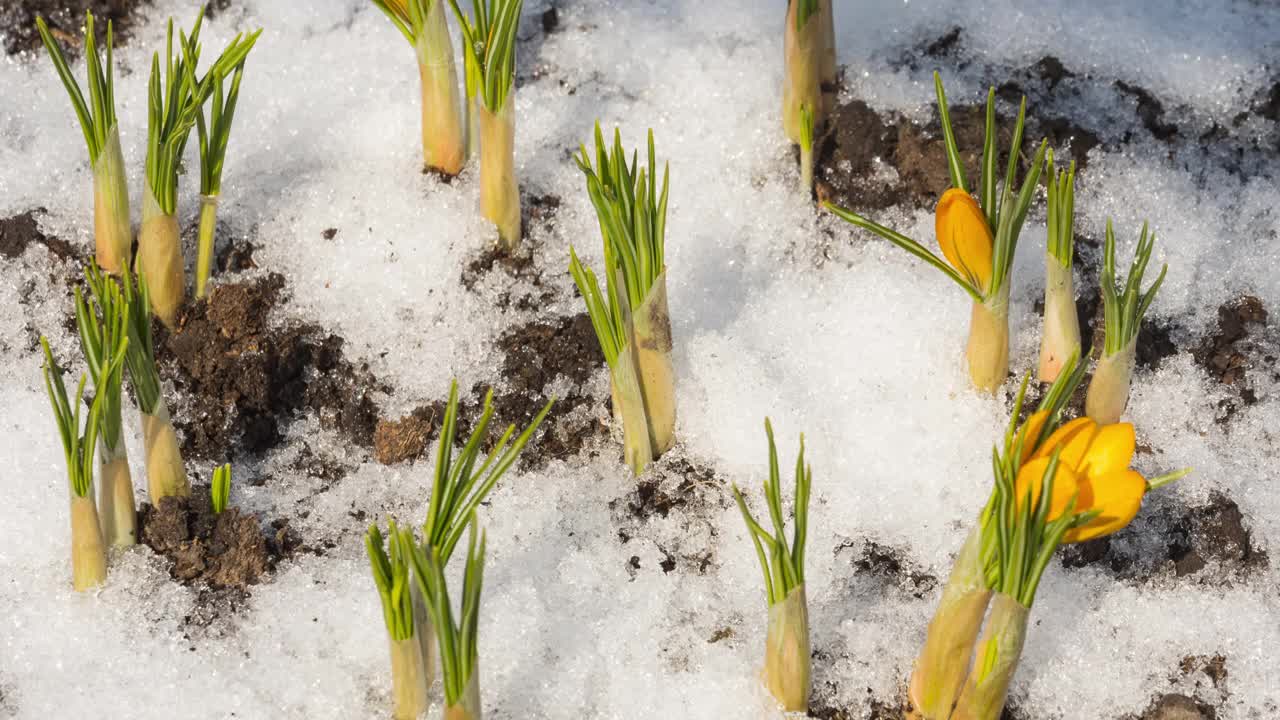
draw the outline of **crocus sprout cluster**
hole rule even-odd
[[[987,93],[985,133],[978,200],[971,195],[953,132],[944,89],[939,75],[935,72],[935,89],[940,113],[952,187],[943,193],[936,207],[936,233],[945,261],[917,242],[851,211],[827,205],[838,217],[874,233],[926,261],[960,286],[973,300],[969,340],[966,353],[971,380],[978,389],[992,393],[1003,384],[1008,372],[1008,302],[1011,270],[1018,239],[1034,194],[1047,146],[1042,140],[1021,186],[1016,184],[1025,120],[1026,102],[1022,101],[1012,137],[1002,188],[998,186],[994,87]]]
[[[373,0],[374,4],[385,13],[413,48],[418,61],[421,83],[421,136],[424,167],[449,176],[454,176],[461,172],[467,157],[464,130],[460,113],[456,66],[444,8],[446,0]]]
[[[908,717],[929,720],[997,720],[1002,712],[1009,686],[1020,659],[1030,612],[1043,571],[1059,545],[1103,536],[1124,528],[1135,516],[1146,493],[1187,474],[1188,469],[1149,479],[1129,467],[1135,450],[1135,434],[1130,423],[1100,424],[1087,417],[1062,423],[1062,411],[1083,376],[1083,368],[1072,355],[1036,411],[1019,426],[1026,383],[1024,379],[1002,446],[993,449],[994,486],[989,501],[955,563],[910,680]]]
[[[202,106],[220,80],[240,66],[256,41],[260,31],[249,35],[237,35],[223,52],[206,75],[197,80],[196,68],[201,50],[199,38],[203,17],[203,10],[198,13],[189,38],[182,30],[178,32],[178,53],[174,52],[173,21],[168,23],[164,63],[158,53],[154,54],[150,77],[146,184],[138,242],[138,267],[151,289],[152,309],[166,326],[172,328],[185,291],[184,266],[177,214],[178,179],[181,160],[190,132],[202,114]],[[212,153],[207,142],[202,144],[202,175],[213,175],[216,164],[220,179],[220,153],[216,150],[219,142],[225,146],[225,133],[229,132],[230,118],[222,118],[220,109],[217,128],[224,136],[214,140]]]
[[[445,696],[445,717],[460,720],[478,720],[481,716],[478,682],[477,628],[485,541],[476,542],[478,506],[517,459],[553,406],[553,397],[517,438],[515,425],[509,426],[481,462],[481,447],[486,443],[494,411],[491,392],[486,395],[481,416],[458,456],[454,457],[459,408],[457,382],[452,384],[442,423],[430,501],[419,544],[412,530],[390,521],[386,542],[378,526],[371,526],[365,540],[375,582],[381,596],[390,645],[395,719],[413,720],[428,709],[430,688],[434,679],[434,645],[438,645]],[[467,529],[471,528],[459,625],[455,621],[443,572]]]
[[[73,399],[69,399],[62,377],[62,371],[53,356],[46,338],[41,336],[41,344],[44,356],[43,374],[64,451],[71,494],[70,506],[71,548],[74,587],[78,591],[88,590],[101,584],[106,578],[106,548],[99,515],[93,491],[95,449],[100,435],[107,392],[96,392],[82,434],[80,430],[83,399],[87,376],[81,376]],[[128,339],[123,335],[116,335],[113,346],[102,348],[106,354],[95,379],[95,387],[106,387],[122,362]]]
[[[577,161],[586,178],[588,193],[596,210],[603,240],[605,293],[601,292],[595,272],[583,266],[571,246],[570,271],[584,299],[600,346],[610,369],[614,414],[622,420],[626,461],[637,474],[674,444],[675,413],[674,372],[671,359],[672,339],[666,287],[665,232],[670,167],[664,166],[661,192],[656,183],[656,159],[652,130],[648,137],[648,169],[640,168],[635,152],[629,165],[619,131],[615,131],[613,147],[607,147],[598,123],[595,129],[595,162],[583,146]]]
[[[455,0],[450,0],[462,31],[465,61],[468,126],[474,130],[478,126],[480,142],[480,201],[482,214],[497,226],[501,245],[513,251],[521,239],[521,207],[514,165],[514,139],[515,135],[514,92],[516,34],[524,0],[472,0],[473,16],[467,19]]]
[[[1057,379],[1067,358],[1081,355],[1080,329],[1074,292],[1073,273],[1074,243],[1074,192],[1075,162],[1068,170],[1056,171],[1051,149],[1046,156],[1047,214],[1046,274],[1044,297],[1044,323],[1040,350],[1038,380],[1050,383]]]
[[[1113,423],[1118,421],[1127,404],[1132,373],[1135,365],[1137,340],[1141,322],[1165,278],[1167,265],[1162,266],[1160,274],[1146,291],[1140,289],[1155,241],[1155,236],[1144,223],[1131,267],[1126,278],[1119,286],[1116,281],[1115,240],[1111,222],[1108,218],[1105,235],[1104,261],[1100,282],[1104,308],[1105,342],[1086,396],[1086,413],[1099,423]]]
[[[794,525],[791,538],[787,537],[783,516],[779,463],[771,424],[767,418],[765,424],[769,454],[769,477],[764,483],[763,490],[773,528],[770,533],[752,516],[738,487],[734,484],[733,492],[753,542],[763,574],[768,608],[768,624],[765,655],[764,681],[771,694],[787,712],[807,712],[810,685],[810,645],[804,569],[812,469],[805,463],[803,434],[795,466]]]
[[[94,384],[95,401],[100,399],[102,407],[99,437],[100,478],[98,507],[103,537],[109,545],[125,547],[136,544],[137,534],[133,484],[123,432],[122,407],[123,362],[112,364],[114,353],[129,343],[128,310],[124,296],[118,284],[105,280],[97,268],[91,265],[85,271],[91,293],[86,300],[79,288],[75,289],[76,320],[81,347]]]
[[[511,252],[519,245],[522,229],[520,197],[514,164],[515,122],[513,100],[515,69],[516,32],[524,0],[472,0],[472,15],[468,17],[456,0],[447,0],[461,28],[465,100],[460,111],[456,65],[444,8],[444,0],[372,0],[388,17],[415,50],[421,75],[422,145],[425,168],[454,177],[480,148],[480,210],[497,228],[501,245]]]
[[[203,78],[195,74],[201,51],[199,36],[204,10],[199,11],[189,37],[179,30],[176,51],[172,19],[168,23],[164,61],[157,52],[153,57],[148,88],[148,134],[146,160],[146,180],[136,262],[138,272],[147,276],[153,295],[153,309],[166,326],[172,328],[186,289],[177,214],[177,191],[182,157],[191,128],[199,123],[202,179],[201,244],[197,267],[196,294],[203,295],[211,261],[216,212],[223,162],[244,62],[261,31],[234,37]],[[98,265],[111,274],[120,274],[130,269],[132,238],[127,185],[114,104],[112,29],[108,22],[106,58],[102,63],[96,50],[93,15],[87,12],[85,33],[90,95],[88,104],[42,17],[37,19],[38,30],[71,100],[87,141],[94,177],[96,258]],[[204,123],[202,107],[211,94],[215,98],[210,125]],[[222,91],[224,78],[234,74],[232,86],[225,98]]]
[[[837,72],[832,0],[789,0],[784,35],[785,79],[783,93],[783,127],[788,137],[801,147],[801,165],[802,187],[807,194],[812,185],[813,163],[812,147],[815,134],[824,128],[828,114],[834,109]]]
[[[114,99],[113,29],[110,20],[107,25],[105,61],[99,56],[96,40],[94,15],[86,11],[84,50],[88,72],[89,103],[85,98],[59,46],[52,36],[43,17],[37,17],[37,27],[42,40],[69,95],[83,132],[88,149],[93,175],[94,218],[96,261],[106,271],[114,274],[128,268],[131,257],[132,236],[128,192]]]

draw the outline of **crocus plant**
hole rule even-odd
[[[373,0],[374,5],[384,12],[413,48],[418,62],[421,84],[421,130],[424,168],[454,177],[463,169],[467,156],[453,48],[446,20],[445,0]]]
[[[119,284],[103,274],[93,265],[84,270],[90,294],[87,299],[77,287],[75,293],[77,328],[84,357],[94,382],[95,398],[101,397],[102,407],[100,428],[98,434],[100,467],[98,508],[103,536],[108,545],[125,547],[136,544],[137,536],[134,490],[123,431],[121,399],[124,369],[123,362],[110,366],[114,353],[128,341],[128,308]]]
[[[199,36],[204,15],[200,10],[189,37],[179,29],[178,51],[175,56],[172,19],[168,24],[163,66],[158,52],[153,56],[148,93],[148,141],[146,161],[146,184],[138,242],[137,271],[145,277],[150,290],[153,310],[166,327],[173,328],[177,311],[185,292],[184,267],[177,214],[178,179],[182,157],[190,131],[196,123],[204,102],[211,92],[216,78],[228,74],[242,62],[255,43],[260,32],[235,37],[203,78],[197,80],[196,71],[200,53]]]
[[[97,391],[85,424],[84,435],[80,434],[82,403],[87,377],[81,376],[73,401],[69,399],[62,377],[62,371],[53,356],[46,337],[40,339],[44,356],[43,375],[63,447],[71,493],[70,513],[73,586],[78,591],[88,590],[101,584],[106,579],[106,551],[99,517],[93,494],[94,456],[101,425],[106,393]],[[105,348],[108,354],[94,383],[99,387],[107,385],[111,374],[116,372],[123,358],[128,338],[117,336],[114,347]]]
[[[366,549],[375,583],[381,598],[384,620],[388,635],[392,673],[393,695],[393,719],[398,720],[415,720],[428,709],[428,691],[432,680],[427,663],[430,656],[423,653],[418,638],[410,574],[412,541],[406,545],[394,520],[389,520],[389,543],[384,544],[383,534],[375,524],[369,527],[365,539]]]
[[[823,128],[828,114],[834,107],[836,88],[836,64],[832,0],[790,0],[786,17],[784,40],[785,77],[782,109],[784,130],[793,142],[803,145],[806,123],[805,114],[810,115],[809,132]]]
[[[762,569],[768,607],[768,624],[765,655],[764,681],[771,694],[789,712],[803,712],[807,710],[810,687],[810,646],[804,569],[805,548],[812,470],[805,462],[803,434],[795,466],[794,525],[791,538],[787,538],[783,516],[780,473],[776,447],[770,421],[766,419],[765,424],[769,453],[769,474],[763,489],[773,528],[771,533],[753,518],[738,487],[733,485],[734,495],[750,534]]]
[[[139,275],[136,290],[127,273],[123,277],[124,297],[128,315],[129,344],[125,363],[129,373],[131,387],[141,416],[146,463],[149,500],[153,506],[158,506],[164,497],[189,497],[191,491],[177,437],[163,397],[155,357],[150,316],[151,310],[150,293],[146,278]]]
[[[211,71],[212,85],[210,116],[207,122],[203,110],[197,112],[196,117],[201,165],[201,198],[195,288],[195,298],[204,298],[211,271],[216,229],[217,210],[221,194],[222,178],[227,146],[237,104],[245,63],[243,59],[232,70],[230,88],[224,90],[226,77],[222,68],[216,67]]]
[[[1144,223],[1131,267],[1126,278],[1118,285],[1116,281],[1115,242],[1111,221],[1108,220],[1105,233],[1104,262],[1100,282],[1104,308],[1105,335],[1104,348],[1095,368],[1086,398],[1086,413],[1099,423],[1113,423],[1118,421],[1127,405],[1132,374],[1135,365],[1137,340],[1141,323],[1167,273],[1167,265],[1162,266],[1159,276],[1145,292],[1140,289],[1155,242],[1155,236]]]
[[[409,531],[402,531],[401,540],[406,552],[411,554],[418,591],[425,600],[431,623],[435,627],[441,661],[445,705],[444,720],[482,720],[479,680],[478,627],[486,544],[484,535],[478,531],[474,511],[464,518],[470,529],[459,612],[455,615],[444,572],[447,561],[438,547],[416,546]]]
[[[1070,357],[1037,411],[1018,427],[1026,386],[1024,380],[1002,446],[993,450],[994,488],[977,526],[962,548],[928,631],[926,644],[918,658],[909,687],[909,717],[930,720],[999,720],[1023,648],[1029,615],[1042,574],[1058,545],[1093,539],[1121,530],[1134,518],[1146,493],[1187,474],[1184,470],[1149,479],[1129,467],[1136,447],[1132,424],[1100,425],[1087,417],[1061,423],[1062,412],[1084,373],[1075,356]]]
[[[388,550],[383,550],[383,537],[374,526],[365,539],[376,582],[383,599],[384,614],[390,639],[396,719],[415,718],[427,707],[429,690],[434,678],[434,658],[439,615],[445,608],[433,607],[447,591],[436,580],[434,562],[442,573],[484,499],[516,461],[552,408],[554,397],[517,437],[515,425],[509,425],[484,457],[480,449],[488,443],[490,426],[495,412],[490,391],[485,397],[483,410],[461,451],[454,455],[460,408],[456,381],[451,386],[443,418],[430,500],[419,546],[411,529],[398,529],[392,520],[387,540]],[[479,718],[478,689],[467,690],[472,674],[448,663],[471,656],[459,649],[459,629],[450,625],[439,640],[446,694],[450,707],[461,702],[472,714],[460,717]],[[474,545],[469,551],[468,568],[474,559]],[[453,654],[445,657],[445,644]],[[417,582],[409,577],[412,568]],[[461,711],[447,708],[445,713]]]
[[[1047,147],[1043,140],[1020,187],[1015,184],[1022,143],[1026,105],[1023,98],[1013,133],[1003,187],[998,187],[994,88],[989,90],[986,107],[985,135],[978,200],[971,195],[952,129],[946,98],[939,74],[935,73],[935,88],[944,136],[952,187],[944,192],[936,207],[936,235],[945,261],[916,241],[850,211],[826,204],[836,215],[891,242],[934,266],[963,289],[973,300],[969,339],[966,353],[971,381],[980,390],[993,393],[1005,380],[1008,370],[1008,303],[1011,269],[1019,235],[1034,194]]]
[[[516,34],[524,0],[472,0],[473,14],[469,19],[454,0],[449,0],[461,27],[466,74],[468,127],[478,127],[480,138],[480,201],[482,214],[497,226],[501,244],[510,252],[517,247],[521,238],[521,207],[514,165],[514,90]]]
[[[1046,280],[1044,295],[1044,324],[1040,349],[1038,379],[1044,382],[1052,382],[1057,379],[1067,358],[1081,355],[1080,329],[1074,292],[1073,274],[1074,234],[1073,228],[1075,163],[1071,163],[1069,170],[1055,171],[1052,151],[1048,151],[1046,162],[1047,187],[1048,191],[1047,210]]]
[[[652,130],[648,138],[648,169],[641,169],[635,157],[629,165],[618,130],[610,152],[597,123],[595,131],[595,165],[584,146],[577,161],[586,178],[588,193],[596,210],[602,234],[606,291],[602,293],[595,272],[583,266],[572,247],[570,270],[586,304],[597,337],[611,372],[613,407],[623,426],[626,461],[637,474],[674,444],[675,413],[674,371],[671,359],[672,339],[665,276],[665,230],[670,168],[664,166],[661,193],[656,185],[656,160]]]
[[[117,274],[128,269],[131,257],[132,237],[128,190],[114,101],[113,35],[111,21],[107,25],[105,61],[98,55],[94,16],[86,11],[85,32],[85,55],[88,73],[89,101],[87,102],[59,46],[52,36],[43,17],[37,17],[37,27],[43,42],[68,93],[84,134],[93,174],[95,244],[97,264],[109,273]]]

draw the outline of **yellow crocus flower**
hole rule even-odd
[[[1050,520],[1061,516],[1074,496],[1076,512],[1098,511],[1098,515],[1086,524],[1068,531],[1062,542],[1075,543],[1111,534],[1124,527],[1136,516],[1148,486],[1147,480],[1139,473],[1129,468],[1136,446],[1134,427],[1128,423],[1101,425],[1084,416],[1064,424],[1038,445],[1017,474],[1015,491],[1020,501],[1030,489],[1033,498],[1038,498],[1042,480],[1054,452],[1060,448],[1058,468],[1055,476],[1049,514]],[[1024,434],[1030,428],[1037,417],[1033,416],[1024,427]],[[1040,427],[1032,427],[1036,434]]]
[[[993,235],[982,209],[974,198],[963,189],[951,188],[943,194],[936,207],[936,233],[939,246],[948,262],[970,283],[985,296],[991,286],[993,246]]]

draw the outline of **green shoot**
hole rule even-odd
[[[455,0],[449,0],[461,28],[467,71],[467,91],[469,99],[475,92],[490,112],[496,114],[503,110],[514,83],[515,67],[516,34],[524,0],[472,0],[473,19],[467,17]],[[479,87],[473,88],[471,83],[473,73]]]
[[[570,270],[584,299],[604,355],[611,368],[617,367],[619,353],[627,343],[626,315],[643,303],[654,283],[665,270],[665,231],[669,186],[669,164],[665,164],[661,192],[657,190],[655,149],[652,129],[648,134],[648,170],[639,167],[636,152],[628,164],[620,133],[616,129],[612,149],[607,148],[598,122],[595,129],[595,164],[583,145],[576,161],[586,177],[588,193],[596,209],[604,245],[604,269],[607,296],[602,293],[595,273],[582,265],[572,247]]]
[[[798,3],[796,18],[797,25],[796,26],[797,31],[802,30],[812,16],[818,12],[820,0],[792,0]]]
[[[137,289],[126,272],[122,278],[125,311],[127,315],[129,342],[125,363],[136,403],[141,411],[148,415],[156,415],[161,404],[160,381],[156,363],[150,316],[150,295],[145,278],[139,275]],[[101,303],[102,294],[95,292]]]
[[[1054,158],[1051,149],[1047,154],[1045,168],[1047,175],[1047,245],[1048,253],[1057,260],[1062,267],[1068,268],[1072,266],[1074,250],[1074,193],[1075,161],[1070,162],[1069,169],[1055,172]]]
[[[1153,249],[1156,237],[1154,233],[1149,233],[1148,225],[1144,223],[1131,267],[1126,278],[1122,281],[1123,289],[1117,288],[1115,260],[1115,240],[1111,220],[1107,220],[1105,235],[1104,264],[1100,280],[1104,304],[1105,328],[1105,356],[1115,355],[1136,338],[1142,321],[1167,273],[1167,264],[1163,265],[1157,279],[1144,293],[1141,289],[1141,283]]]
[[[203,111],[197,112],[196,116],[201,164],[201,206],[196,276],[196,298],[204,298],[211,270],[216,228],[217,203],[221,188],[221,181],[226,152],[244,70],[244,60],[234,68],[230,89],[224,93],[224,76],[219,69],[213,72],[210,120],[206,123]]]
[[[556,399],[551,399],[515,441],[511,442],[517,427],[510,425],[477,469],[481,448],[488,436],[488,429],[494,413],[491,390],[486,395],[483,412],[458,457],[453,456],[458,423],[458,388],[455,380],[451,386],[441,431],[431,497],[423,532],[426,547],[438,549],[443,562],[447,563],[471,516],[503,475],[515,462],[549,412]]]
[[[813,191],[813,181],[814,159],[813,155],[814,131],[814,118],[812,110],[808,105],[801,105],[801,136],[800,141],[801,163],[801,190],[808,197]]]
[[[765,427],[769,449],[769,478],[764,482],[763,490],[773,527],[772,533],[765,529],[752,516],[736,483],[732,489],[737,503],[752,539],[764,577],[767,601],[770,606],[783,602],[794,589],[804,584],[804,563],[812,469],[805,463],[803,433],[800,438],[800,447],[795,467],[794,527],[790,542],[786,535],[782,511],[780,470],[771,422],[766,418]]]
[[[91,294],[87,301],[79,288],[75,288],[75,300],[77,327],[81,346],[90,374],[94,379],[96,395],[102,398],[101,440],[107,452],[113,456],[123,450],[122,405],[123,364],[116,364],[111,372],[106,372],[112,361],[128,344],[129,338],[128,326],[129,310],[119,284],[104,276],[96,266],[88,265],[85,269],[86,280]],[[98,385],[100,379],[106,384]]]
[[[470,703],[478,703],[478,698],[467,695],[476,692],[473,677],[479,666],[478,643],[479,612],[482,588],[486,543],[485,534],[478,532],[478,524],[473,513],[464,518],[465,526],[470,528],[460,607],[456,621],[444,572],[446,561],[439,547],[417,547],[410,532],[404,530],[401,535],[402,553],[411,554],[416,578],[438,638],[446,705],[451,708]],[[471,710],[471,717],[479,717],[478,708]]]
[[[105,150],[116,123],[113,83],[113,24],[108,20],[105,62],[99,58],[96,44],[95,19],[91,12],[86,12],[85,29],[85,55],[88,73],[89,99],[87,103],[77,81],[72,74],[60,47],[52,36],[43,17],[37,16],[37,28],[42,40],[69,95],[83,132],[91,161],[96,163],[101,153]]]
[[[376,524],[370,526],[366,534],[365,543],[373,576],[382,601],[384,619],[388,633],[393,640],[402,641],[414,637],[413,605],[409,573],[411,559],[400,539],[401,534],[394,520],[389,520],[389,553],[384,547],[383,536]]]
[[[105,393],[97,393],[91,406],[82,437],[80,432],[82,403],[87,376],[82,375],[76,390],[73,403],[69,398],[62,377],[63,371],[54,358],[47,339],[43,335],[40,340],[44,356],[43,376],[64,450],[70,488],[75,497],[91,498],[93,483],[95,450],[101,426]],[[104,364],[95,382],[107,385],[107,376],[116,371],[122,361],[127,340],[123,340],[113,356]]]
[[[232,477],[230,464],[224,464],[214,469],[211,480],[211,504],[214,514],[220,514],[227,508]]]

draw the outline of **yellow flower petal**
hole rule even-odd
[[[1085,526],[1067,531],[1063,542],[1070,543],[1080,542],[1111,534],[1128,525],[1137,514],[1146,490],[1146,481],[1137,471],[1123,470],[1092,481],[1081,478],[1081,497],[1089,495],[1089,506],[1080,506],[1081,510],[1100,510],[1101,514]]]
[[[985,293],[990,286],[992,271],[993,237],[983,212],[973,197],[963,190],[952,187],[944,193],[936,207],[936,233],[939,246],[948,262],[964,277]]]
[[[1092,481],[1128,469],[1134,453],[1136,442],[1133,425],[1129,423],[1117,423],[1100,427],[1091,440],[1082,460],[1076,466],[1077,471]]]
[[[1027,458],[1031,456],[1041,439],[1041,435],[1048,416],[1048,410],[1041,410],[1032,414],[1019,430],[1018,438],[1023,442],[1020,462],[1026,462]]]
[[[1079,492],[1079,480],[1076,473],[1064,463],[1059,462],[1055,476],[1048,519],[1052,520],[1062,515],[1073,497]],[[1022,466],[1018,473],[1015,483],[1016,502],[1021,507],[1029,488],[1033,503],[1038,501],[1042,490],[1044,477],[1051,458],[1037,458]]]
[[[1063,446],[1063,450],[1059,460],[1077,468],[1094,435],[1097,427],[1095,422],[1085,416],[1071,421],[1061,426],[1042,442],[1032,458],[1048,458],[1059,445]]]

